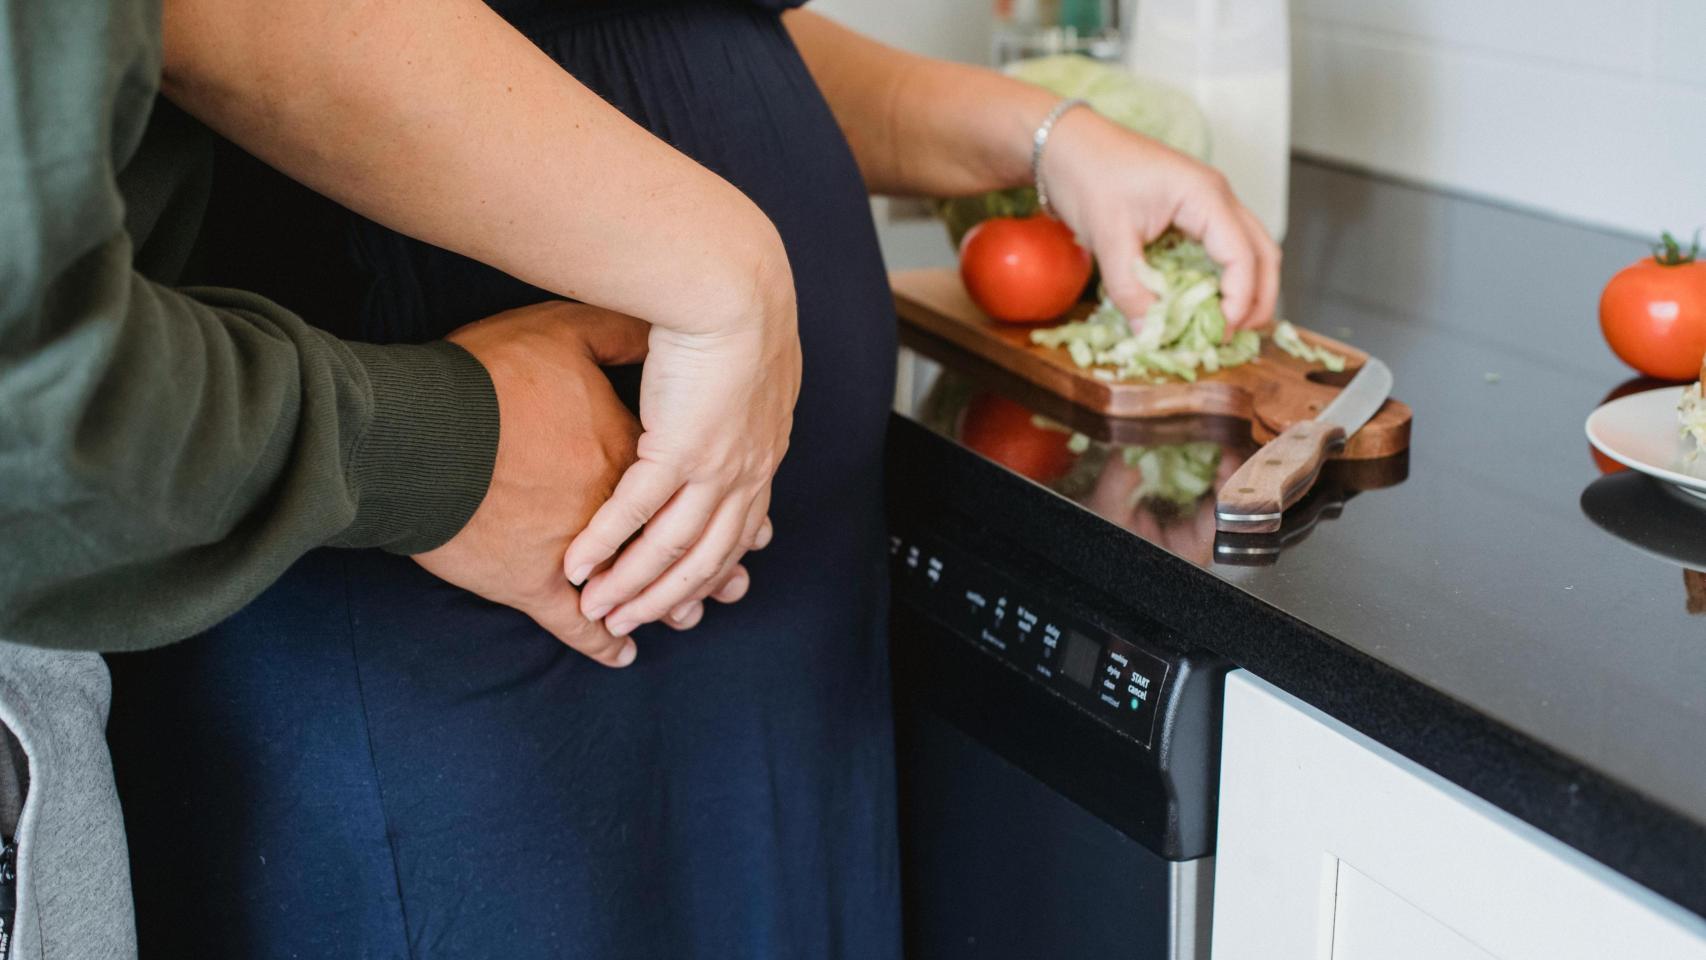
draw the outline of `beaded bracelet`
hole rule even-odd
[[[1039,207],[1043,213],[1054,217],[1054,212],[1050,206],[1042,175],[1041,166],[1045,148],[1053,128],[1063,115],[1077,107],[1088,107],[1087,101],[1082,98],[1068,98],[1057,103],[1044,119],[1034,132],[1031,156],[1031,169]]]

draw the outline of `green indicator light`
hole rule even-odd
[[[1130,708],[1134,710],[1138,709],[1140,705],[1139,699],[1133,696],[1130,700]]]

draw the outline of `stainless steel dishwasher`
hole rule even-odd
[[[1003,517],[1036,509],[1035,499],[1055,496],[899,418],[891,427],[889,492],[894,595],[892,642],[900,781],[903,888],[908,956],[922,960],[1080,958],[1207,958],[1208,952],[1223,663],[1111,597],[1102,596],[1005,533]],[[954,508],[966,486],[975,484],[985,502],[976,516]]]

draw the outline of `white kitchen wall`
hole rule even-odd
[[[1293,0],[1293,142],[1294,150],[1644,235],[1667,229],[1684,233],[1706,223],[1706,0]]]

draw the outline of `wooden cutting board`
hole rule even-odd
[[[1363,351],[1300,327],[1301,339],[1347,357],[1346,371],[1332,375],[1279,349],[1265,336],[1258,360],[1199,378],[1196,382],[1141,383],[1105,381],[1076,366],[1064,349],[1037,346],[1028,337],[1036,327],[992,322],[970,301],[956,272],[947,268],[894,272],[890,277],[900,321],[912,328],[947,341],[1075,403],[1110,417],[1141,418],[1197,414],[1223,415],[1249,421],[1255,442],[1264,443],[1295,422],[1314,418],[1368,356]],[[1338,459],[1375,459],[1400,453],[1409,447],[1411,412],[1409,406],[1391,399],[1334,457]]]

